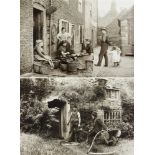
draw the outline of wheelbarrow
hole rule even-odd
[[[91,152],[91,150],[93,146],[98,135],[105,132],[105,130],[102,130],[100,131],[95,135],[89,148],[87,152],[87,154],[92,155],[113,155],[117,152],[116,151],[108,152],[98,152],[100,153]],[[118,138],[120,136],[121,132],[120,130],[118,133]],[[114,131],[111,131],[113,130],[107,132],[109,133],[109,134]]]

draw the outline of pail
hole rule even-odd
[[[60,69],[63,71],[67,71],[67,64],[60,63]]]
[[[78,62],[76,61],[71,61],[73,62],[68,62],[67,71],[71,73],[77,73],[78,66]]]

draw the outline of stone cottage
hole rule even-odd
[[[121,122],[122,120],[122,109],[120,93],[120,89],[109,86],[106,86],[106,82],[108,82],[104,79],[100,79],[99,81],[98,79],[97,85],[102,86],[105,88],[106,94],[106,98],[101,101],[97,101],[89,103],[83,103],[83,101],[79,102],[77,105],[79,109],[83,108],[84,109],[92,109],[97,111],[98,115],[98,116],[103,122],[108,123],[112,123]],[[56,107],[60,109],[59,114],[59,136],[65,138],[65,139],[68,138],[70,129],[70,126],[66,124],[69,120],[71,112],[72,106],[74,106],[73,102],[72,105],[68,100],[60,95],[61,96],[49,96],[45,101],[49,108],[54,108]]]
[[[57,41],[56,36],[60,31],[62,27],[65,27],[68,33],[72,34],[72,44],[74,48],[75,52],[79,52],[81,49],[81,44],[83,40],[88,38],[92,40],[95,47],[96,43],[97,21],[97,0],[94,1],[92,0],[41,0],[20,0],[20,11],[21,9],[20,18],[20,24],[21,26],[20,31],[21,39],[20,46],[21,52],[21,74],[28,73],[32,72],[33,68],[33,50],[35,43],[36,39],[42,39],[44,43],[44,49],[47,54],[53,58],[56,53]]]

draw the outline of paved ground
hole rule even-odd
[[[88,72],[84,71],[86,72],[78,72],[78,74],[69,74],[66,72],[59,71],[61,70],[59,69],[54,70],[48,75],[39,74],[33,73],[28,73],[20,76],[23,77],[133,77],[134,75],[134,57],[130,56],[127,56],[121,57],[121,62],[119,67],[113,67],[109,55],[109,65],[108,67],[104,67],[104,57],[103,59],[101,68],[94,65],[93,69],[93,73]],[[98,47],[94,49],[94,64],[97,64],[98,60],[98,56],[100,51],[100,47]]]
[[[101,67],[95,66],[94,65],[93,72],[93,76],[102,77],[133,77],[134,75],[134,57],[130,56],[123,56],[125,57],[121,57],[121,62],[119,67],[113,67],[111,61],[109,57],[109,67],[104,67],[104,59],[103,57],[102,65]],[[98,48],[95,48],[94,53],[94,64],[97,64],[98,60],[98,55],[100,51],[100,47],[96,47]]]

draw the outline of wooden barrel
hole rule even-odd
[[[78,65],[79,64],[75,61],[71,61],[73,62],[68,62],[67,71],[71,73],[77,73]]]

